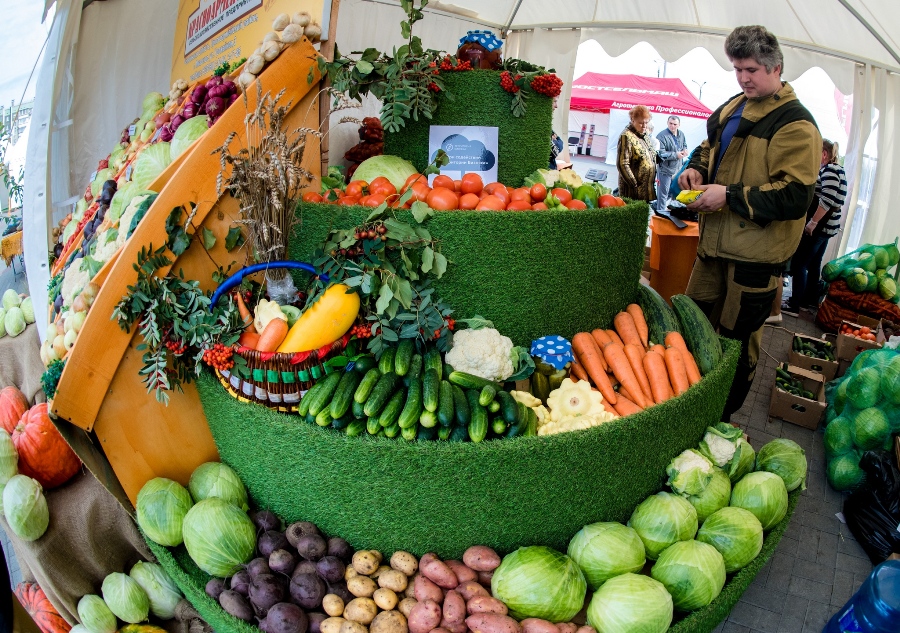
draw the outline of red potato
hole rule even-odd
[[[576,633],[597,633],[596,629],[594,629],[594,627],[587,625],[583,625],[577,629]]]
[[[430,599],[417,603],[410,612],[408,620],[408,626],[411,633],[427,633],[436,628],[441,624],[442,616],[442,611],[440,605]]]
[[[420,602],[424,602],[430,600],[439,603],[443,601],[443,593],[440,587],[423,575],[419,574],[415,579],[414,588],[414,598]]]
[[[478,582],[489,589],[491,586],[493,571],[478,571]]]
[[[451,590],[446,593],[443,605],[443,620],[451,624],[455,624],[463,623],[467,615],[466,608],[466,602],[460,594],[456,590]]]
[[[444,563],[454,572],[460,584],[469,581],[477,581],[477,571],[470,568],[458,560],[448,560]]]
[[[490,572],[497,568],[501,562],[501,558],[492,548],[485,546],[472,546],[466,550],[463,556],[463,563],[468,567],[476,571],[483,572]]]
[[[452,633],[447,629],[442,627],[439,627],[434,629],[429,633]]]
[[[487,589],[476,581],[467,581],[461,583],[455,590],[461,595],[466,602],[468,602],[474,598],[479,596],[490,597],[490,594]]]
[[[420,570],[422,575],[433,582],[440,587],[447,589],[453,589],[458,586],[459,580],[454,572],[445,562],[435,559],[425,564],[421,564]]]
[[[468,629],[464,620],[457,623],[450,623],[445,619],[441,621],[439,628],[447,629],[451,633],[467,633]]]
[[[536,618],[525,618],[520,623],[524,633],[558,633],[557,625],[547,620]]]
[[[436,560],[440,560],[435,553],[427,553],[423,555],[419,561],[419,569],[421,570],[422,567],[428,563]]]
[[[473,615],[481,613],[489,614],[504,615],[508,615],[508,608],[503,602],[496,598],[489,596],[476,596],[468,601],[466,607],[469,615]]]
[[[518,622],[512,618],[508,616],[492,614],[478,614],[467,617],[466,624],[473,633],[522,633],[522,629]]]
[[[557,623],[556,626],[558,630],[558,633],[576,633],[578,626],[573,623],[570,622],[566,623]]]

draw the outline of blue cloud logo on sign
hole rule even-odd
[[[470,140],[461,134],[452,134],[444,139],[441,144],[441,149],[447,153],[450,162],[444,169],[464,172],[473,171],[488,171],[494,167],[496,160],[494,153],[488,150],[481,140]],[[431,155],[430,161],[435,160],[436,152]]]

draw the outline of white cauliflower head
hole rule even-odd
[[[707,457],[711,459],[716,466],[722,467],[732,460],[737,446],[731,441],[713,433],[707,432],[703,439],[708,449],[708,453]]]
[[[472,374],[489,380],[502,381],[511,376],[514,371],[511,354],[513,347],[511,339],[500,334],[495,328],[482,328],[477,330],[467,329],[456,332],[453,339],[453,348],[445,355],[445,361],[456,370]]]

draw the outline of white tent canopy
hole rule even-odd
[[[863,241],[887,241],[900,233],[900,214],[888,212],[900,195],[900,180],[892,173],[900,167],[900,50],[897,39],[900,28],[897,0],[756,0],[746,3],[711,0],[567,0],[558,3],[541,0],[450,0],[429,3],[426,19],[414,27],[427,47],[455,51],[460,36],[470,29],[489,28],[506,35],[505,56],[522,58],[554,69],[566,83],[554,123],[556,129],[566,129],[568,94],[578,48],[583,41],[598,40],[609,54],[619,55],[640,41],[647,41],[669,62],[700,46],[707,48],[724,69],[731,67],[722,49],[725,36],[738,24],[763,24],[779,37],[785,54],[785,79],[792,80],[816,65],[826,71],[841,92],[854,95],[853,113],[845,164],[851,189],[847,204],[848,226],[859,208],[855,233]],[[123,122],[149,90],[166,90],[178,0],[111,0],[86,4],[79,0],[45,0],[46,6],[58,5],[39,77],[34,122],[40,131],[30,136],[26,174],[26,253],[30,290],[36,301],[46,296],[47,274],[46,256],[50,229],[65,213],[65,202],[80,194],[96,160],[117,140]],[[397,0],[341,0],[336,41],[343,52],[373,46],[386,51],[402,43],[399,26],[403,14]],[[870,200],[859,196],[865,147],[877,119],[878,164]],[[354,138],[355,130],[332,131],[333,158],[342,154],[341,137]],[[378,111],[371,103],[364,106],[364,116]],[[849,230],[841,240],[845,248]]]

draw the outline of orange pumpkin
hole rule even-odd
[[[12,434],[16,424],[22,416],[28,409],[28,401],[22,392],[14,386],[9,386],[0,390],[0,426],[10,434]]]
[[[68,633],[72,627],[64,620],[48,599],[37,583],[20,583],[15,590],[15,594],[21,604],[43,633]]]
[[[18,467],[21,474],[34,478],[47,490],[60,486],[66,482],[77,473],[81,466],[80,460],[55,427],[49,417],[47,403],[42,403],[34,406],[23,415],[13,430],[12,440],[19,456]]]

